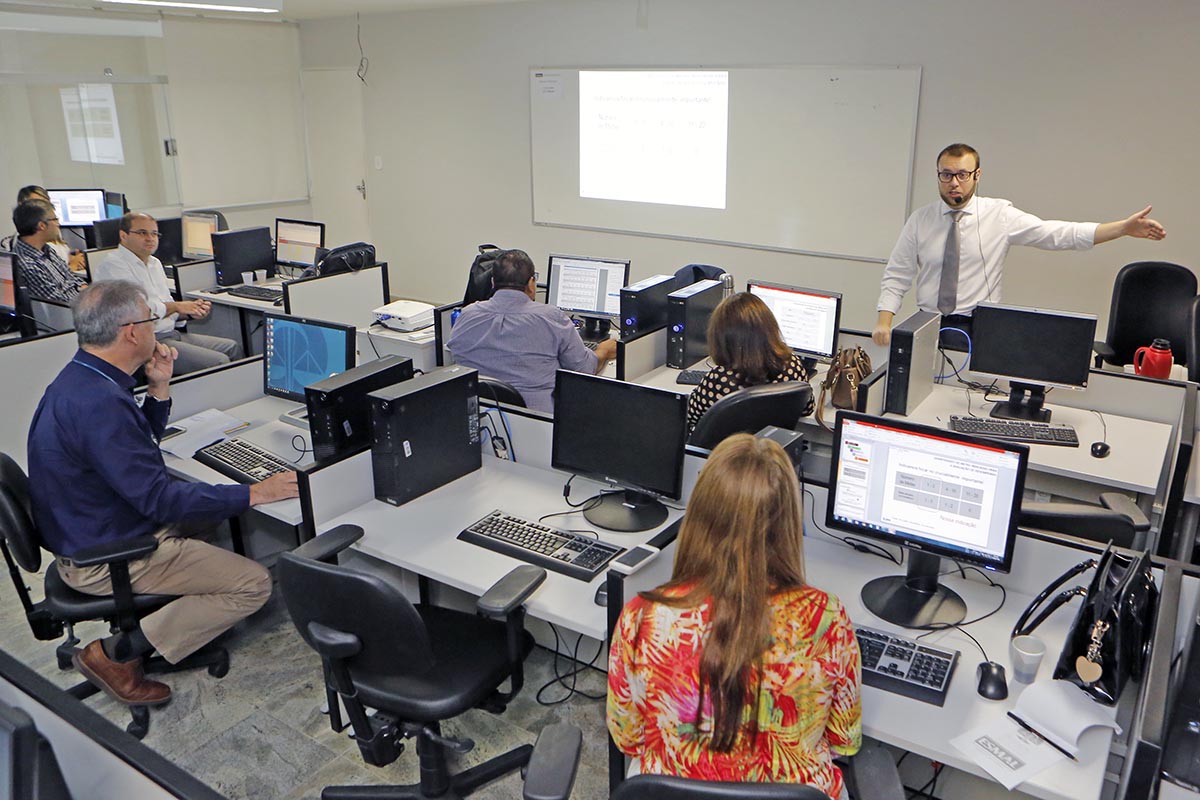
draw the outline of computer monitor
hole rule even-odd
[[[264,393],[300,403],[306,403],[305,386],[341,373],[354,366],[356,351],[355,342],[356,330],[354,326],[317,320],[270,314],[264,314],[264,352],[263,367]]]
[[[269,278],[275,275],[275,260],[271,242],[270,229],[265,226],[213,233],[211,237],[213,257],[218,285],[227,286],[243,282],[242,273],[259,270],[265,270]]]
[[[213,255],[211,236],[218,231],[218,216],[212,212],[184,211],[181,216],[182,238],[182,257],[189,260],[211,259]]]
[[[325,232],[324,223],[276,218],[275,224],[276,262],[282,264],[301,267],[311,267],[315,264],[317,248],[324,248]]]
[[[560,369],[556,376],[555,414],[553,424],[551,465],[558,469],[615,484],[623,490],[601,494],[599,502],[586,508],[583,515],[590,523],[606,529],[631,532],[652,529],[666,520],[668,511],[657,497],[680,498],[686,438],[687,396],[676,392]]]
[[[46,191],[62,226],[87,226],[98,220],[107,219],[104,189],[51,189]]]
[[[606,336],[612,321],[620,317],[620,290],[627,285],[629,279],[630,261],[551,254],[549,258],[547,303],[585,320],[585,337],[594,338]]]
[[[121,218],[98,220],[92,225],[92,249],[116,248],[120,243],[120,230]]]
[[[958,594],[938,582],[941,557],[991,570],[1007,572],[1011,567],[1028,459],[1028,446],[954,433],[940,428],[839,410],[835,428],[826,520],[827,526],[908,549],[908,574],[873,579],[862,589],[862,600],[867,609],[882,619],[906,627],[955,624],[965,619],[966,605]]]
[[[160,236],[155,255],[165,265],[173,265],[183,261],[182,242],[182,221],[180,217],[158,219],[157,223]]]
[[[1051,411],[1043,407],[1047,387],[1082,389],[1087,386],[1097,321],[1094,315],[986,303],[978,305],[973,314],[973,330],[969,368],[984,376],[1011,380],[1009,401],[994,404],[990,413],[997,418],[1049,421]]]
[[[126,213],[127,209],[127,203],[124,194],[119,192],[104,191],[106,219],[118,219]]]
[[[840,293],[805,288],[755,280],[750,280],[747,286],[747,291],[763,300],[773,313],[778,323],[785,342],[794,352],[803,357],[829,361],[835,356],[840,322],[840,310],[842,297]]]
[[[14,254],[10,252],[0,251],[0,315],[11,316],[17,314],[16,286],[14,275]]]

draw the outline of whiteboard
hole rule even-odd
[[[590,68],[535,68],[530,71],[531,156],[534,224],[604,230],[881,262],[886,261],[909,211],[921,72],[917,66],[847,67],[814,66],[778,66],[770,67],[704,67],[705,71],[728,71],[727,171],[724,209],[580,197],[580,72]]]

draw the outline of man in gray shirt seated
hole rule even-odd
[[[616,354],[616,341],[609,339],[599,343],[594,352],[588,349],[568,316],[556,307],[536,302],[536,277],[532,260],[523,250],[508,250],[497,260],[492,277],[495,294],[491,299],[467,306],[456,321],[446,346],[453,354],[457,363],[477,369],[482,374],[509,383],[520,392],[528,408],[552,412],[556,369],[563,369],[598,374]]]

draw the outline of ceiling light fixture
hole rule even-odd
[[[236,12],[255,13],[282,13],[282,0],[205,0],[205,2],[191,2],[187,0],[102,0],[107,4],[115,4],[160,7],[200,11]]]

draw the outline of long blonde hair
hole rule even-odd
[[[712,750],[727,751],[734,745],[744,710],[759,687],[762,656],[768,646],[770,627],[768,604],[772,594],[805,585],[803,550],[803,503],[794,468],[779,443],[738,433],[721,442],[707,460],[693,492],[681,527],[671,582],[641,595],[648,600],[677,607],[692,607],[709,600],[711,630],[701,652],[698,718],[702,712],[706,693],[711,697],[713,712]],[[688,587],[682,594],[671,591],[680,587]]]

